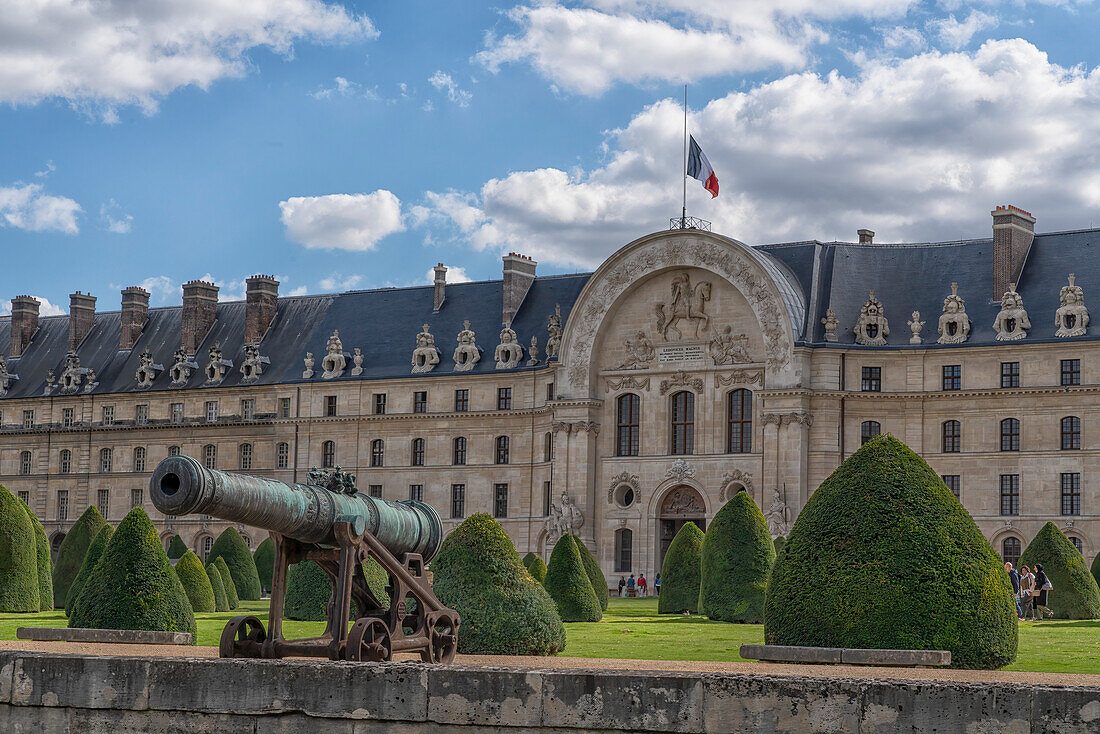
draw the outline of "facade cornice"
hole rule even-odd
[[[874,392],[827,390],[812,392],[814,397],[832,396],[830,397],[876,400],[888,399],[893,400],[939,400],[965,398],[1015,397],[1043,395],[1088,394],[1100,394],[1100,385],[1094,386],[1074,386],[1070,387],[1052,386],[1029,388],[988,388],[973,390],[966,390],[915,392]]]

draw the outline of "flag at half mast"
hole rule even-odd
[[[719,183],[712,166],[692,135],[691,136],[686,170],[687,175],[700,181],[705,189],[710,192],[713,198],[719,194]]]

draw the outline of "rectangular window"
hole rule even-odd
[[[616,531],[615,536],[616,541],[615,566],[616,573],[630,573],[632,570],[632,530],[623,528]]]
[[[131,489],[131,508],[139,507],[143,505],[143,489]]]
[[[947,487],[948,487],[956,498],[960,497],[961,478],[960,475],[943,475],[942,478]]]
[[[469,409],[469,389],[455,389],[455,412],[467,412]]]
[[[68,513],[68,499],[69,497],[68,490],[59,490],[57,493],[57,520],[62,522],[67,521]]]
[[[418,391],[414,393],[413,413],[427,413],[427,391]]]
[[[136,406],[135,413],[135,423],[138,425],[144,425],[148,424],[149,418],[149,404],[141,404]]]
[[[881,392],[881,367],[862,367],[861,386],[861,391],[866,392]]]
[[[332,395],[325,397],[325,411],[324,415],[327,417],[332,417],[337,415],[337,396]]]
[[[170,410],[170,421],[175,424],[183,423],[184,419],[184,404],[181,402],[171,403]]]
[[[640,438],[640,397],[633,393],[627,393],[616,399],[616,456],[639,456]]]
[[[498,389],[497,410],[512,410],[512,387],[503,387]]]
[[[251,470],[253,462],[253,446],[249,443],[244,443],[239,446],[239,468],[242,470]]]
[[[499,483],[494,485],[494,518],[506,518],[508,513],[508,484],[504,483]]]
[[[1061,386],[1077,386],[1081,384],[1080,369],[1080,359],[1068,359],[1066,360],[1061,360]]]
[[[1019,474],[1011,474],[1009,475],[1000,475],[1000,515],[1013,516],[1019,514]]]
[[[544,481],[544,499],[543,516],[550,516],[551,506],[551,481]]]
[[[464,484],[453,484],[451,488],[451,501],[452,499],[451,517],[455,519],[460,519],[465,517],[465,490],[466,488]]]
[[[374,394],[374,414],[379,415],[384,415],[386,412],[386,393]]]
[[[281,469],[285,469],[289,467],[289,443],[282,442],[277,445],[277,467]]]
[[[23,502],[29,506],[30,495],[29,491],[18,491],[18,498]]]
[[[75,424],[74,412],[74,408],[62,408],[62,426],[65,428],[70,428]]]
[[[255,400],[252,398],[247,398],[245,399],[241,399],[240,406],[241,418],[244,420],[253,420],[255,415]]]
[[[97,499],[96,506],[100,513],[105,519],[109,517],[109,490],[105,489],[99,489],[97,492]]]
[[[409,486],[409,499],[413,501],[422,502],[423,500],[423,485],[419,484],[413,484]]]
[[[1061,473],[1061,515],[1081,515],[1081,498],[1080,473]]]
[[[23,412],[23,417],[22,424],[23,428],[33,428],[35,424],[35,415],[33,409],[25,409]]]
[[[961,365],[944,365],[942,368],[942,389],[945,391],[954,391],[961,390]]]
[[[1001,388],[1020,388],[1020,363],[1018,362],[1001,362]]]
[[[496,440],[495,463],[499,465],[504,464],[508,464],[510,459],[509,455],[510,439],[506,436],[499,436]]]
[[[412,443],[412,447],[411,466],[424,466],[425,456],[425,440],[422,438],[415,438]]]
[[[181,452],[181,447],[177,445],[173,445],[169,447],[168,454],[170,456],[179,456]]]
[[[291,398],[284,397],[279,399],[279,418],[286,419],[291,417]]]
[[[32,453],[29,451],[24,451],[20,453],[20,474],[24,475],[28,475],[31,473],[32,463]]]
[[[548,402],[554,400],[554,389],[555,385],[552,381],[546,385],[546,399]]]
[[[216,422],[218,419],[218,401],[205,401],[205,414],[207,422]]]
[[[373,498],[377,498],[381,499],[383,496],[383,485],[373,484],[369,486],[369,496]]]
[[[114,424],[115,414],[114,406],[102,406],[102,425],[107,426],[111,426]]]

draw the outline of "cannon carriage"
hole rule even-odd
[[[289,484],[266,478],[208,469],[191,457],[173,456],[159,463],[150,480],[150,496],[157,509],[169,515],[202,514],[267,529],[276,546],[268,628],[254,615],[235,616],[224,628],[219,645],[221,657],[279,658],[293,656],[326,657],[334,660],[387,661],[397,652],[419,653],[424,662],[449,663],[455,656],[460,618],[456,611],[445,607],[434,595],[426,565],[442,546],[442,522],[432,507],[419,501],[392,502],[358,494],[350,474],[311,472],[308,484]],[[332,581],[325,633],[315,638],[287,639],[281,634],[288,566],[306,560],[314,561]],[[388,574],[387,600],[379,599],[366,583],[362,565],[372,557]],[[358,609],[358,619],[351,621],[352,600]]]

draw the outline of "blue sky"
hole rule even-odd
[[[143,4],[26,0],[0,19],[0,241],[0,313],[11,296],[28,292],[63,310],[74,289],[96,294],[101,311],[118,308],[120,288],[141,283],[152,291],[154,306],[179,303],[179,282],[204,276],[218,281],[226,298],[240,298],[248,274],[276,273],[286,294],[423,283],[438,260],[452,267],[451,277],[498,278],[501,253],[516,249],[540,260],[540,273],[585,271],[636,236],[664,227],[679,208],[682,83],[691,82],[691,130],[716,168],[723,192],[714,202],[696,183],[689,188],[689,212],[714,221],[716,230],[749,243],[838,238],[852,240],[856,229],[868,226],[889,242],[989,236],[991,206],[1010,202],[1037,214],[1041,231],[1090,227],[1100,206],[1100,64],[1098,6],[1091,2],[918,2],[914,0],[592,0],[511,5],[437,1],[201,0]]]

